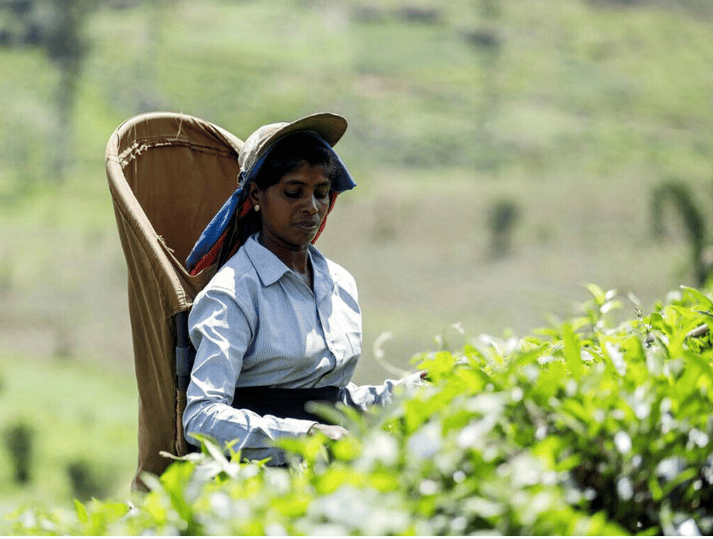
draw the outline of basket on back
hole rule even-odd
[[[238,156],[243,141],[217,126],[192,116],[168,113],[148,113],[126,120],[112,135],[106,148],[106,168],[122,246],[127,263],[129,307],[139,401],[138,467],[134,483],[137,488],[143,488],[140,476],[144,471],[160,475],[171,462],[159,452],[183,455],[189,450],[184,437],[181,418],[185,404],[185,387],[179,387],[176,368],[177,347],[179,362],[189,346],[185,331],[186,315],[195,296],[214,274],[213,268],[207,268],[195,276],[189,275],[183,262],[208,223],[236,188],[239,171]]]

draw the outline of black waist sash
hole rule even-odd
[[[334,386],[311,388],[290,389],[259,386],[236,388],[232,404],[233,408],[250,410],[260,415],[270,415],[283,418],[305,419],[327,424],[328,421],[306,410],[307,402],[318,402],[334,404],[341,401],[342,388]]]

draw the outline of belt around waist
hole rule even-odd
[[[270,415],[285,418],[305,419],[324,423],[328,421],[306,410],[307,402],[319,402],[333,404],[340,402],[343,388],[336,386],[328,386],[312,388],[303,388],[291,389],[260,386],[236,388],[232,404],[233,408],[250,410],[260,415]]]

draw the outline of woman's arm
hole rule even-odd
[[[196,356],[187,393],[187,404],[183,419],[186,437],[190,442],[196,443],[189,435],[196,433],[210,436],[222,445],[238,440],[233,447],[236,451],[248,449],[258,458],[272,457],[277,460],[282,459],[281,452],[270,447],[277,437],[305,435],[315,423],[310,421],[259,415],[251,411],[232,408],[236,385],[242,371],[244,357],[253,339],[257,324],[257,313],[249,307],[242,308],[228,290],[211,287],[201,294],[192,308],[189,319],[190,335],[196,350]]]

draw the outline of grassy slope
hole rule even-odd
[[[649,239],[648,206],[651,186],[670,177],[685,178],[703,201],[710,199],[711,156],[713,27],[706,18],[646,5],[630,9],[601,8],[576,0],[503,0],[500,12],[484,18],[473,2],[420,1],[411,5],[437,6],[441,17],[432,24],[410,22],[397,15],[404,2],[393,0],[373,6],[365,2],[237,2],[201,0],[97,12],[88,26],[93,47],[85,67],[76,114],[76,161],[64,185],[54,185],[47,169],[53,127],[50,90],[57,76],[38,51],[0,51],[0,92],[9,106],[0,111],[0,221],[6,234],[0,239],[1,345],[8,358],[71,356],[131,372],[131,349],[125,297],[125,273],[104,176],[102,154],[110,133],[125,118],[143,110],[170,109],[205,117],[244,138],[258,125],[325,109],[346,114],[351,128],[339,147],[360,188],[341,200],[319,244],[328,255],[351,270],[359,282],[365,323],[364,356],[356,381],[376,381],[388,373],[374,364],[370,346],[385,329],[396,335],[386,347],[389,362],[406,369],[410,355],[432,345],[432,337],[459,320],[468,333],[522,331],[540,323],[547,315],[570,313],[573,302],[586,298],[583,282],[634,292],[648,305],[681,282],[690,283],[685,247],[678,239],[660,247]],[[494,201],[515,201],[521,212],[511,256],[498,262],[488,259],[487,215]],[[473,46],[465,36],[476,30],[492,30],[503,45],[495,55]],[[122,402],[124,442],[133,449],[134,402]],[[94,447],[94,438],[77,429],[82,447]],[[121,467],[120,475],[130,474],[134,459],[132,452]],[[97,400],[82,389],[77,398],[88,404]],[[19,409],[31,408],[30,401],[16,396]],[[72,387],[85,388],[81,372]]]
[[[3,356],[0,360],[2,387],[0,394],[0,422],[3,443],[0,455],[0,514],[5,514],[12,508],[27,504],[47,503],[65,506],[75,496],[67,471],[68,466],[77,462],[86,462],[93,480],[97,480],[104,490],[93,490],[97,496],[127,496],[136,460],[136,420],[135,415],[136,392],[133,382],[128,376],[93,365],[70,363],[15,356]],[[21,489],[12,481],[14,466],[5,445],[5,430],[18,424],[29,425],[34,432],[31,480],[27,487]]]

